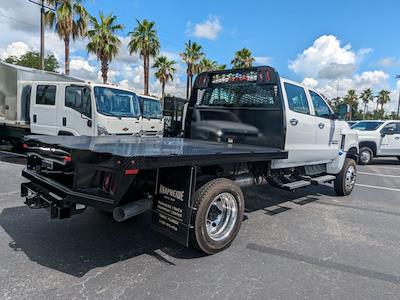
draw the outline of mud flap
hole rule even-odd
[[[193,196],[195,191],[196,175],[196,167],[178,167],[176,168],[169,168],[159,169],[157,176],[156,192],[152,212],[152,227],[157,231],[169,237],[183,245],[189,246],[189,235],[191,227],[190,222],[191,220]]]

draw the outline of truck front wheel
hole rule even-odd
[[[239,186],[232,181],[224,178],[218,178],[208,182],[198,189],[194,196],[194,212],[192,218],[192,224],[194,224],[194,231],[191,237],[192,244],[207,254],[214,254],[230,246],[237,234],[240,228],[244,213],[244,196]]]
[[[359,152],[359,164],[362,165],[366,165],[371,163],[373,158],[373,152],[370,148],[366,147],[362,147]]]
[[[354,160],[349,158],[346,158],[344,164],[340,173],[336,175],[336,178],[334,182],[334,188],[336,193],[341,196],[345,196],[349,195],[352,191],[355,185],[356,173],[356,164]]]

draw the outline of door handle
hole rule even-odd
[[[33,116],[33,123],[36,123],[37,121],[37,116],[35,113]]]
[[[291,125],[296,126],[298,124],[298,120],[294,118],[290,119],[290,121]]]
[[[67,121],[66,117],[63,117],[62,122],[63,126],[66,126],[67,125]]]
[[[325,127],[325,124],[323,123],[319,123],[318,126],[321,130],[322,129]]]

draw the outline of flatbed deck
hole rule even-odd
[[[74,151],[89,151],[93,153],[110,155],[125,158],[134,159],[136,168],[146,169],[164,167],[171,167],[203,165],[243,162],[249,162],[266,161],[274,159],[287,159],[288,153],[281,149],[247,145],[222,143],[182,138],[144,138],[128,136],[83,137],[65,136],[30,136],[25,140],[30,144],[37,144],[71,151],[74,157]]]

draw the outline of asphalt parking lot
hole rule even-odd
[[[32,210],[25,206],[19,195],[19,187],[23,179],[20,175],[24,160],[0,153],[0,299],[33,299],[54,298],[69,299],[168,298],[172,299],[223,298],[241,299],[245,298],[294,299],[399,299],[400,288],[400,161],[385,159],[377,160],[374,165],[358,168],[357,185],[352,195],[347,197],[337,197],[330,186],[315,187],[294,193],[277,190],[267,186],[250,187],[245,191],[247,203],[245,218],[240,232],[233,245],[227,250],[212,256],[204,256],[195,250],[185,248],[149,229],[148,215],[144,215],[120,224],[113,221],[109,215],[90,208],[85,213],[66,220],[51,221],[46,210]]]

